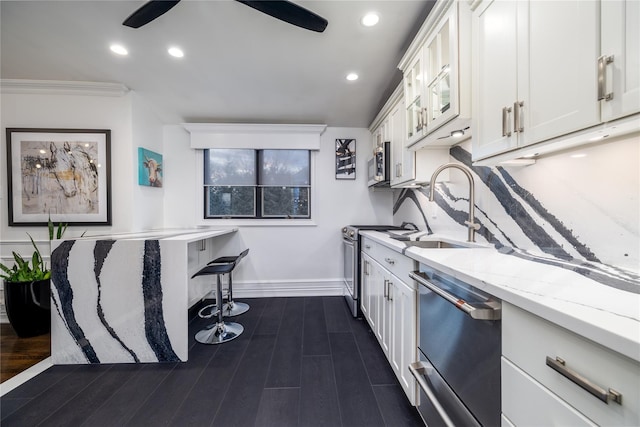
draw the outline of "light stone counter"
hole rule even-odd
[[[576,263],[531,255],[505,248],[500,251],[492,247],[441,249],[428,249],[412,247],[381,232],[366,231],[362,234],[415,260],[464,281],[497,297],[637,361],[640,361],[640,282],[636,273],[598,264],[584,262]],[[419,240],[449,240],[445,237],[432,235]]]

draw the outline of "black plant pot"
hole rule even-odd
[[[4,292],[5,304],[7,315],[12,326],[18,336],[23,338],[46,334],[50,331],[50,279],[31,282],[4,282]]]

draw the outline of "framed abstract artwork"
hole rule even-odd
[[[350,179],[354,180],[356,177],[356,139],[335,139],[336,157],[336,179]]]
[[[50,217],[54,223],[63,222],[72,225],[111,225],[110,130],[80,129],[58,129],[6,128],[7,152],[7,170],[9,226],[23,226],[46,225]]]
[[[162,154],[157,153],[147,149],[139,147],[138,150],[138,184],[142,186],[158,187],[162,187],[162,162],[163,164]]]

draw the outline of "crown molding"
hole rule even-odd
[[[94,82],[70,81],[38,80],[10,79],[0,79],[0,93],[7,94],[44,94],[67,95],[104,96],[120,97],[125,95],[129,92],[129,88],[122,84],[118,83]]]

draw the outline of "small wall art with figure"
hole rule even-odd
[[[110,130],[6,128],[9,226],[47,225],[49,218],[55,223],[62,222],[72,225],[76,224],[93,225],[111,225],[110,190]]]
[[[335,139],[336,151],[336,179],[355,179],[356,175],[356,139]]]
[[[140,186],[163,187],[162,166],[163,162],[162,155],[146,149],[144,148],[138,148],[138,165],[139,177],[138,182]]]

